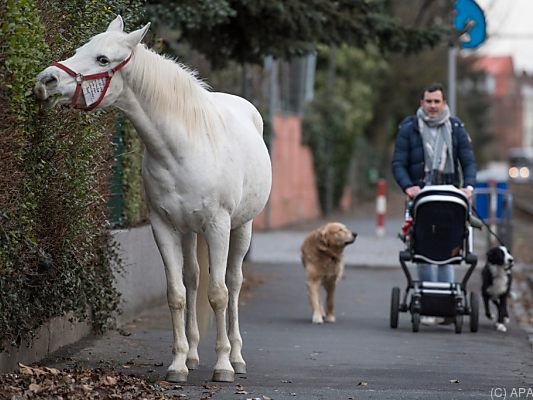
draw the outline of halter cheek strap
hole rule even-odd
[[[110,84],[111,80],[115,73],[125,66],[130,60],[133,54],[132,52],[128,57],[113,68],[96,74],[84,75],[76,72],[59,62],[53,62],[52,65],[61,69],[76,79],[76,88],[73,96],[70,103],[73,108],[89,111],[97,107],[101,103],[104,98]],[[105,85],[97,101],[89,106],[78,103],[78,99],[82,91],[82,82],[101,78],[105,78]]]

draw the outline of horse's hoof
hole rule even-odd
[[[173,371],[167,371],[167,373],[165,379],[166,381],[176,383],[183,383],[187,382],[188,373],[187,372]]]
[[[239,362],[237,363],[232,363],[232,367],[233,367],[236,374],[246,374],[246,364],[244,363]]]
[[[192,358],[186,360],[186,365],[189,370],[195,370],[198,368],[199,364],[199,360],[197,359],[192,359]]]
[[[234,372],[229,370],[214,370],[212,380],[215,382],[234,382]]]

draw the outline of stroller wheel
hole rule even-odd
[[[476,332],[478,331],[479,323],[479,298],[477,294],[478,293],[471,292],[470,295],[470,315],[469,319],[470,325],[470,331],[472,332]]]
[[[418,312],[414,312],[413,314],[412,312],[412,330],[413,332],[417,332],[419,331],[420,323],[420,315]]]
[[[459,314],[456,314],[455,319],[455,332],[456,334],[460,334],[462,331],[463,319],[463,315]]]
[[[400,288],[396,287],[393,287],[391,297],[390,320],[390,327],[394,329],[398,327],[399,312],[400,294]]]

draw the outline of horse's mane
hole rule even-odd
[[[209,86],[196,77],[196,72],[183,65],[156,53],[140,43],[135,49],[129,70],[130,70],[133,78],[131,83],[134,91],[146,101],[152,108],[160,112],[178,116],[188,134],[201,132],[211,136],[222,120],[220,114],[210,98]]]

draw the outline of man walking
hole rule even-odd
[[[460,119],[451,116],[445,97],[444,90],[441,84],[436,83],[425,88],[421,95],[420,106],[415,115],[407,117],[399,124],[392,164],[392,170],[395,180],[409,198],[415,197],[425,185],[436,185],[451,184],[461,189],[470,200],[474,188],[476,176],[476,165],[470,137]],[[429,281],[454,282],[454,271],[452,265],[440,265],[435,272],[435,266],[430,264],[417,264],[419,280]]]

